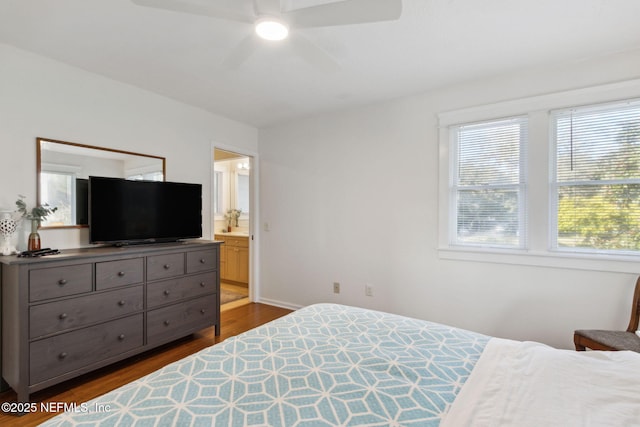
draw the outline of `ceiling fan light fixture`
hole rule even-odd
[[[271,41],[278,41],[283,40],[288,37],[289,31],[289,26],[276,18],[270,17],[262,17],[255,22],[255,31],[257,35],[263,39]]]

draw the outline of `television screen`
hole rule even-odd
[[[118,178],[96,177],[91,176],[89,180],[89,223],[91,243],[105,243],[124,244],[154,242],[174,241],[182,239],[202,237],[202,184],[149,181],[135,181]]]

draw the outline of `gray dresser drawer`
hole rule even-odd
[[[183,275],[185,272],[185,258],[184,253],[177,253],[173,254],[149,256],[147,259],[147,281],[161,279]]]
[[[34,338],[111,319],[143,310],[144,305],[143,286],[139,285],[134,287],[122,288],[107,292],[88,295],[72,299],[31,306],[29,314],[30,318],[30,338]]]
[[[30,385],[35,384],[112,357],[143,345],[143,314],[133,316],[59,335],[46,339],[30,343]]]
[[[143,282],[143,276],[144,262],[143,258],[130,259],[96,263],[96,289],[100,290]]]
[[[92,264],[80,264],[60,267],[55,267],[38,269],[34,269],[29,272],[29,301],[33,302],[48,299],[83,293],[92,291],[93,285],[93,268]]]
[[[204,250],[202,251],[195,251],[187,253],[187,273],[194,273],[204,271],[212,270],[217,268],[218,261],[217,258],[217,250]]]
[[[179,338],[204,328],[215,324],[217,311],[216,302],[216,294],[204,296],[167,307],[149,311],[147,313],[147,345],[153,345]]]
[[[147,285],[147,308],[151,308],[204,294],[216,292],[217,278],[217,271],[212,272],[151,283]]]

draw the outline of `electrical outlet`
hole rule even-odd
[[[340,292],[340,283],[338,282],[334,282],[333,285],[333,292],[337,294],[341,293]]]
[[[365,284],[365,295],[371,297],[373,297],[373,286],[370,284]]]

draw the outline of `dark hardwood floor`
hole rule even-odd
[[[50,402],[81,403],[94,398],[150,373],[166,365],[205,348],[260,325],[288,314],[290,310],[262,304],[251,303],[221,312],[221,334],[218,338],[214,336],[213,328],[206,329],[201,332],[115,364],[33,394],[30,402]],[[0,426],[35,426],[56,415],[56,413],[38,411],[20,417],[0,411]],[[12,390],[0,394],[0,402],[16,402],[16,396]]]

